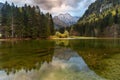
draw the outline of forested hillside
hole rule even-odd
[[[80,32],[78,33],[82,36],[89,36],[104,37],[120,37],[120,0],[96,0],[95,2],[90,5],[88,9],[85,13],[82,18],[79,19],[78,23],[74,25],[74,30],[78,32]]]
[[[26,3],[23,7],[19,7],[15,6],[12,2],[12,5],[11,5],[6,2],[1,9],[1,20],[0,33],[1,33],[3,38],[48,38],[49,36],[54,34],[54,26],[51,14],[47,13],[48,14],[43,14],[40,10],[38,6],[33,6],[31,7],[30,5],[26,5]]]

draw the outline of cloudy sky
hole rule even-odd
[[[12,2],[13,2],[17,5],[21,6],[25,4],[26,3],[32,5],[39,5],[41,10],[45,12],[49,12],[55,16],[56,15],[63,13],[64,14],[65,13],[69,13],[73,16],[82,16],[83,14],[90,4],[94,2],[96,0],[7,0],[7,1],[11,3]],[[6,0],[0,0],[0,2],[5,2]]]

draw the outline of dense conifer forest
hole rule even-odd
[[[80,36],[91,36],[95,37],[93,36],[98,37],[120,37],[120,0],[96,0],[95,2],[90,5],[88,9],[83,16],[83,17],[80,18],[77,24],[74,25],[74,30],[78,32]]]
[[[1,26],[0,31],[2,35],[3,38],[48,38],[49,36],[54,34],[54,26],[52,18],[52,15],[48,13],[44,14],[41,12],[38,6],[31,6],[26,4],[22,7],[17,7],[13,2],[10,6],[10,4],[6,2],[5,5],[4,3],[1,9]]]

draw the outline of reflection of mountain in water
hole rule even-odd
[[[60,48],[56,48],[54,54],[54,59],[57,60],[55,59],[60,60],[61,60],[66,63],[70,64],[69,67],[70,67],[76,70],[77,71],[81,71],[79,70],[83,71],[81,70],[88,71],[89,71],[89,69],[87,65],[82,58],[83,57],[81,57],[74,51],[69,48],[65,48],[64,47]]]
[[[57,46],[54,53],[54,61],[59,60],[57,61],[61,61],[64,65],[66,65],[68,66],[64,69],[67,69],[68,71],[68,69],[72,71],[72,73],[69,73],[71,76],[69,76],[70,78],[72,76],[74,77],[73,78],[73,80],[79,80],[81,79],[84,80],[89,80],[87,79],[91,80],[95,79],[96,80],[105,80],[103,79],[98,76],[91,70],[89,68],[83,59],[79,54],[78,56],[78,53],[74,51],[69,48],[61,47]],[[72,74],[73,74],[76,74],[77,77],[79,78],[77,79],[76,79],[75,75],[74,76],[72,75]],[[66,80],[71,80],[69,77],[68,79]],[[76,73],[78,73],[77,75]]]
[[[33,54],[33,58],[28,55],[23,61],[27,61],[27,63],[25,63],[30,65],[28,66],[29,65],[24,65],[24,67],[22,63],[21,69],[15,73],[12,73],[12,72],[8,75],[6,74],[5,69],[10,69],[8,68],[3,68],[2,72],[1,70],[0,73],[0,79],[3,80],[105,80],[103,79],[98,76],[92,71],[89,68],[82,58],[83,57],[81,57],[74,51],[69,48],[57,46],[54,48],[54,56],[49,54],[48,55],[40,56],[37,55],[38,53],[34,55]],[[13,71],[14,70],[17,70],[17,66],[13,65],[15,66],[12,66]],[[49,49],[48,52],[53,53],[53,47],[50,51]],[[33,60],[35,65],[33,66],[32,62],[31,61]],[[31,69],[27,71],[26,71],[27,69]],[[32,60],[29,60],[30,57],[30,59],[32,58]],[[23,59],[22,56],[21,58]],[[18,67],[20,66],[19,64]],[[31,66],[32,68],[29,67]],[[36,68],[37,65],[37,70]],[[20,61],[21,63],[21,60]]]

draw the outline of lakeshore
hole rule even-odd
[[[64,40],[65,39],[120,39],[120,38],[115,38],[117,37],[113,38],[115,37],[90,37],[78,36],[70,36],[72,37],[64,38],[53,37],[49,38],[54,40],[59,39],[63,40],[62,39]]]
[[[65,38],[51,37],[46,39],[42,39],[38,38],[37,39],[25,38],[5,38],[7,39],[3,38],[5,39],[1,38],[0,41],[13,41],[26,40],[68,40],[81,39],[120,39],[120,38],[106,37],[83,37],[75,36],[73,37],[74,36],[66,38]]]

